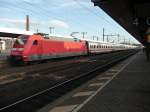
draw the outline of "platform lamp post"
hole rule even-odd
[[[126,39],[124,35],[123,39],[124,37],[124,45],[126,43]]]
[[[148,27],[146,33],[146,39],[147,43],[150,43],[150,27]]]
[[[37,27],[36,32],[39,33],[39,29]]]
[[[98,42],[99,38],[97,35],[97,40]]]
[[[86,32],[81,32],[83,39],[84,39],[86,34],[88,33]]]
[[[26,31],[29,31],[30,29],[30,24],[29,15],[26,15]]]
[[[118,44],[120,40],[120,34],[117,35],[118,39]]]
[[[105,40],[105,29],[103,27],[103,43]]]
[[[131,41],[129,37],[129,46]]]
[[[49,27],[49,33],[52,34],[52,31],[56,28],[54,27]]]
[[[94,36],[92,36],[92,40],[94,40]]]

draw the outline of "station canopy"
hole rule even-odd
[[[100,7],[102,9],[116,21],[123,27],[132,35],[138,40],[142,43],[144,44],[146,42],[144,41],[146,30],[147,32],[148,27],[150,27],[150,0],[91,0],[94,4],[96,6]]]
[[[21,35],[32,35],[33,33],[29,31],[26,31],[14,29],[4,28],[0,28],[0,37],[7,37],[16,38]]]

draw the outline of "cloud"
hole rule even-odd
[[[27,22],[23,19],[17,19],[19,20],[15,19],[3,18],[0,18],[0,23],[2,28],[12,28],[16,29],[25,30],[25,22]],[[32,30],[33,32],[33,30],[38,28],[40,24],[38,22],[34,21],[30,21],[30,30]]]
[[[4,18],[0,18],[0,23],[5,23],[13,25],[25,25],[26,21],[22,19],[16,20],[18,19],[14,19]],[[30,21],[30,25],[34,25],[32,26],[37,25],[39,24],[36,22]]]
[[[53,27],[60,28],[68,29],[69,27],[69,25],[64,21],[59,20],[55,19],[57,20],[53,19],[55,20],[45,21],[30,21],[30,30],[32,31],[38,28],[39,29],[45,29],[51,26]],[[23,19],[14,19],[4,18],[0,18],[0,21],[1,27],[6,28],[10,28],[23,29],[21,30],[25,29],[25,22],[27,22]]]
[[[69,26],[66,22],[59,20],[51,20],[50,22],[49,20],[49,25],[56,27],[64,28],[68,29],[69,27]]]
[[[33,4],[38,4],[43,2],[43,0],[23,0],[23,2],[27,2]]]
[[[51,8],[55,10],[68,9],[73,10],[76,9],[74,10],[78,9],[79,10],[83,8],[82,4],[83,5],[86,7],[91,7],[93,4],[89,1],[80,1],[76,0],[70,1],[66,0],[66,3],[64,0],[62,3],[62,1],[58,3],[57,4],[57,5],[54,5],[56,6]],[[60,5],[58,5],[58,4],[59,4]]]
[[[21,20],[15,20],[17,19],[13,20],[15,19],[4,18],[0,18],[0,22],[6,22],[10,23],[19,24],[25,23],[25,21]]]

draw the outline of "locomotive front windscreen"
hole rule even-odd
[[[23,35],[19,36],[16,40],[15,44],[19,44],[22,45],[26,44],[27,41],[29,37],[28,35]]]

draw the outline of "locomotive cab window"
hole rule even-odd
[[[33,45],[38,45],[38,41],[36,40],[34,40],[33,43]]]
[[[29,37],[28,35],[22,35],[20,36],[15,40],[14,44],[17,45],[25,45],[26,44]]]

